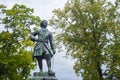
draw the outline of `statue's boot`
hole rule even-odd
[[[41,74],[43,71],[43,67],[42,60],[39,60],[38,63]]]
[[[52,72],[51,67],[51,60],[47,60],[48,72]]]

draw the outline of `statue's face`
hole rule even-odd
[[[41,22],[41,27],[46,28],[48,24],[49,23],[45,20],[44,20],[42,21]]]

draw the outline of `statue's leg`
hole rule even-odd
[[[53,71],[51,69],[51,59],[48,59],[46,60],[48,68],[48,72],[49,72]]]
[[[51,65],[51,54],[50,56],[49,51],[47,54],[47,51],[44,58],[46,59],[46,61],[48,69],[48,73],[51,73],[52,72]]]
[[[39,66],[40,72],[43,72],[43,68],[42,59],[40,60],[38,60],[38,64]]]
[[[40,72],[43,72],[43,68],[42,59],[39,57],[37,57],[38,64],[39,66]]]

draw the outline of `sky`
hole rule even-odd
[[[26,5],[26,6],[34,9],[34,14],[35,16],[39,16],[43,21],[43,19],[47,20],[51,19],[51,18],[53,14],[52,15],[52,10],[59,8],[63,9],[61,8],[63,8],[65,3],[67,0],[0,0],[0,4],[4,4],[5,5],[9,8],[11,8],[13,5],[17,3],[17,4],[21,4]],[[54,70],[56,74],[56,78],[59,80],[82,80],[82,78],[81,77],[77,77],[75,73],[74,72],[73,68],[74,60],[71,58],[66,58],[62,56],[65,56],[65,51],[61,52],[59,52],[57,51],[54,57],[54,59],[52,59],[53,69]],[[44,62],[43,60],[44,65],[44,69],[45,71],[47,67],[46,66],[45,60]],[[38,71],[39,71],[38,65],[33,72]],[[3,28],[0,27],[0,32]]]

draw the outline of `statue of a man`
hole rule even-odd
[[[42,59],[46,59],[47,64],[48,68],[48,73],[51,73],[52,72],[51,67],[51,59],[55,53],[55,46],[54,46],[52,33],[46,28],[48,24],[49,23],[45,20],[42,20],[40,25],[41,29],[39,29],[34,32],[30,35],[30,39],[35,42],[37,42],[34,48],[33,58],[36,58],[37,59],[40,70],[40,72],[44,72],[43,71]],[[38,38],[35,37],[38,36]]]

